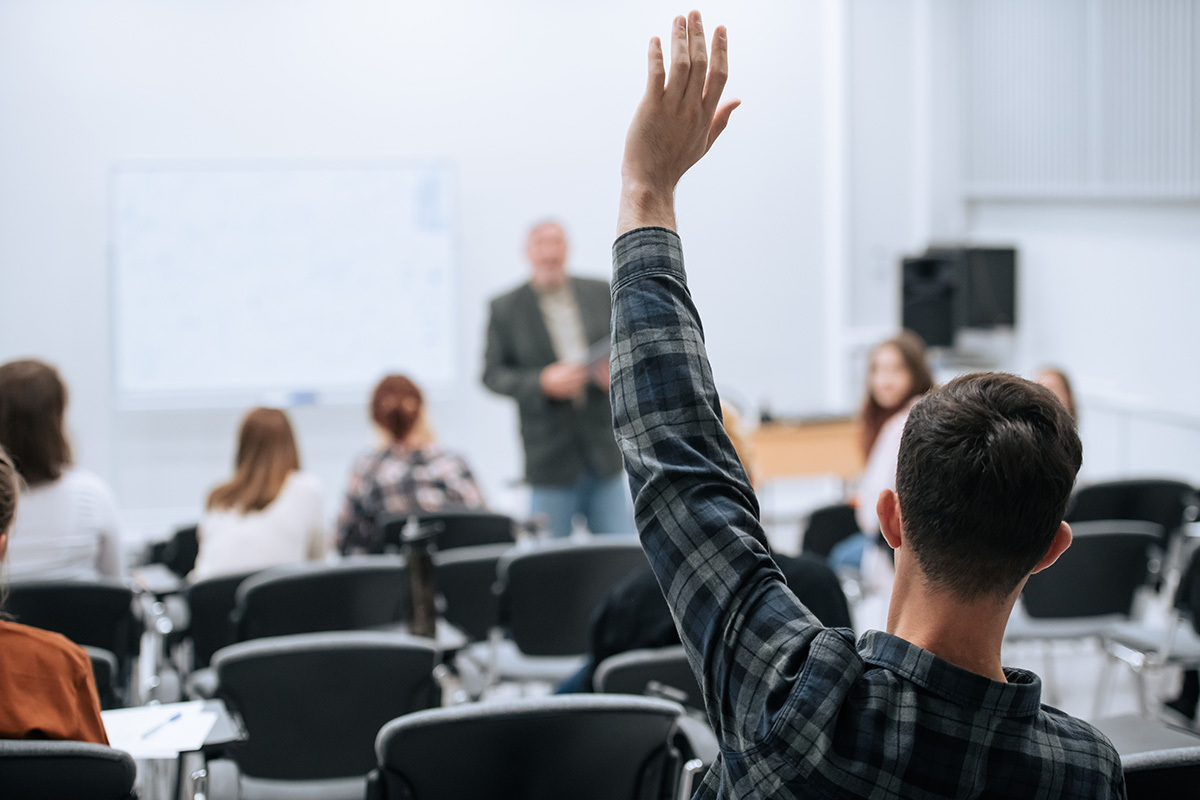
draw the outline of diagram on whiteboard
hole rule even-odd
[[[404,372],[426,387],[451,384],[455,378],[455,256],[450,172],[446,166],[425,164],[313,167],[190,163],[184,166],[122,167],[113,173],[112,209],[114,366],[117,401],[135,407],[241,404],[274,401],[364,398],[369,386],[385,372]]]

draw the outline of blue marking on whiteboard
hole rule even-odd
[[[309,390],[307,391],[294,391],[289,394],[287,398],[287,403],[289,407],[306,406],[316,405],[318,397],[317,392]]]
[[[443,212],[442,183],[438,171],[432,169],[427,171],[420,177],[416,192],[416,224],[418,228],[430,231],[442,231],[446,225]]]

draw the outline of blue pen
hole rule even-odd
[[[182,712],[177,712],[166,720],[153,727],[142,734],[141,738],[146,739],[166,726],[170,723],[182,718]]]

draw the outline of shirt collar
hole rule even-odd
[[[881,631],[870,630],[864,633],[858,643],[858,650],[864,662],[887,670],[956,705],[1008,717],[1026,717],[1036,715],[1040,710],[1041,680],[1036,674],[1020,669],[1004,668],[1008,683],[998,682],[956,666],[901,638]]]

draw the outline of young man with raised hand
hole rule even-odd
[[[1046,389],[1010,375],[982,374],[957,378],[915,406],[907,423],[899,455],[897,492],[882,491],[878,503],[882,532],[895,551],[896,577],[886,632],[869,631],[856,643],[848,629],[823,629],[787,588],[766,547],[754,494],[723,428],[698,314],[689,295],[672,203],[675,185],[725,128],[738,101],[719,104],[727,74],[727,32],[717,27],[709,60],[699,13],[674,20],[668,75],[658,39],[650,41],[648,86],[626,138],[618,236],[614,245],[612,383],[614,425],[633,492],[637,526],[705,695],[708,714],[722,751],[698,796],[706,798],[854,797],[1123,798],[1121,762],[1112,745],[1090,725],[1040,703],[1040,681],[1030,672],[1001,668],[1001,642],[1009,614],[1029,574],[1051,565],[1070,543],[1071,532],[1061,518],[1080,463],[1081,447],[1071,419]]]

